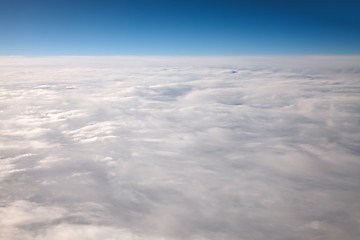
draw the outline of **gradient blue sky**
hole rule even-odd
[[[168,0],[122,0],[116,1],[96,0],[0,0],[0,55],[253,55],[294,54],[360,54],[360,1],[340,0],[333,1],[283,0],[274,1],[256,0],[205,0],[178,1]]]

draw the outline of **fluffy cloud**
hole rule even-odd
[[[37,240],[50,239],[173,239],[250,239],[255,240],[270,239],[357,239],[360,234],[360,143],[359,139],[360,99],[360,58],[356,56],[320,57],[303,57],[185,58],[145,57],[61,57],[45,58],[1,57],[0,62],[0,238],[7,240],[33,239]]]

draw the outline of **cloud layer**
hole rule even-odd
[[[62,57],[44,58],[0,57],[0,238],[5,240],[124,239],[171,239],[219,239],[234,240],[297,239],[356,240],[360,234],[360,56],[324,57],[302,57],[186,58],[146,57]]]

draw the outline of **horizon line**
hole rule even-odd
[[[58,57],[92,57],[96,58],[107,57],[135,57],[133,58],[140,57],[157,57],[162,58],[160,57],[181,58],[188,58],[192,57],[197,58],[209,57],[218,58],[226,57],[230,58],[245,57],[329,57],[334,56],[332,57],[352,56],[354,57],[359,56],[360,58],[360,53],[350,53],[346,54],[263,54],[265,55],[257,54],[250,54],[228,55],[134,55],[130,54],[124,55],[79,55],[72,54],[66,55],[68,54],[60,55],[0,55],[0,58],[12,57],[15,58],[35,58]]]

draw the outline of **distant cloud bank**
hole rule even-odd
[[[360,56],[302,56],[298,57],[44,57],[0,57],[0,239],[8,240],[123,239],[140,240],[181,239],[198,240],[213,239],[240,240],[295,239],[358,240],[360,232]]]

